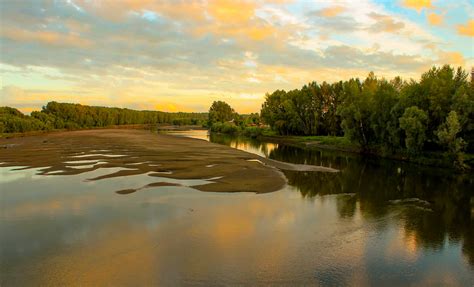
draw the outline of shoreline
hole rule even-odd
[[[389,155],[384,155],[374,150],[362,152],[355,144],[348,144],[345,146],[334,144],[321,144],[319,140],[312,140],[305,136],[290,136],[268,135],[262,135],[255,137],[251,137],[240,134],[230,134],[218,132],[212,132],[214,133],[260,140],[293,146],[305,149],[315,149],[346,153],[380,159],[399,161],[414,164],[438,168],[444,168],[452,170],[456,172],[473,172],[474,160],[474,154],[465,153],[465,163],[470,167],[466,170],[461,170],[456,169],[443,152],[431,152],[432,156],[423,155],[416,157],[410,157],[407,155],[398,153]],[[151,127],[147,125],[116,125],[116,126],[92,128],[73,130],[64,130],[36,131],[21,133],[4,133],[0,135],[0,140],[4,140],[27,137],[44,136],[52,134],[88,131],[126,130],[163,131],[203,130],[210,130],[197,125],[191,126],[187,125],[185,126],[163,125],[155,127]],[[323,136],[317,136],[317,138],[326,139],[342,138],[343,137]],[[327,171],[332,172],[331,170],[322,169],[319,171]]]
[[[351,143],[335,144],[321,144],[321,140],[317,140],[307,139],[312,136],[290,136],[268,135],[260,135],[256,137],[250,137],[239,133],[235,134],[229,134],[218,132],[212,132],[219,134],[255,139],[268,142],[287,145],[305,149],[325,150],[350,154],[380,159],[399,161],[419,165],[438,168],[444,168],[452,170],[456,172],[465,173],[474,172],[474,154],[465,153],[465,164],[467,164],[468,168],[464,170],[458,170],[444,152],[425,152],[418,156],[412,157],[406,154],[397,153],[391,154],[383,154],[374,149],[366,151],[361,151],[356,145]],[[319,139],[341,139],[344,137],[324,136],[313,136]]]
[[[103,167],[134,168],[130,170],[123,170],[93,180],[139,174],[177,179],[211,179],[208,184],[192,187],[201,191],[220,192],[247,192],[264,193],[277,191],[281,189],[287,184],[287,180],[281,170],[337,172],[337,170],[324,167],[297,165],[269,160],[259,156],[222,145],[201,140],[154,133],[145,130],[129,129],[95,129],[89,130],[58,132],[32,136],[19,137],[6,139],[0,139],[0,161],[3,166],[27,166],[31,168],[44,168],[42,174],[72,175],[94,170]],[[69,162],[76,160],[78,156],[102,163],[86,168],[70,166]],[[156,182],[155,186],[159,186],[160,182]],[[101,150],[105,152],[96,153]]]

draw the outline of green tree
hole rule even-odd
[[[439,128],[436,132],[438,138],[441,145],[446,148],[450,156],[452,156],[454,160],[454,164],[460,167],[464,166],[463,165],[463,156],[462,151],[465,146],[465,141],[461,138],[457,136],[461,129],[457,113],[455,111],[451,111],[448,115],[445,122]]]
[[[352,79],[344,84],[343,95],[343,103],[339,108],[338,112],[342,119],[342,123],[341,124],[345,134],[350,140],[359,144],[362,149],[368,149],[374,138],[371,134],[370,121],[371,114],[373,111],[371,107],[373,95],[376,87],[374,77],[371,75],[362,85],[358,79]]]
[[[231,106],[225,102],[221,101],[214,101],[209,110],[208,118],[208,122],[209,126],[212,126],[212,124],[220,122],[221,123],[230,121],[236,118],[237,114]]]
[[[371,110],[372,110],[370,118],[370,127],[375,138],[374,141],[387,152],[395,149],[399,147],[399,129],[400,131],[399,122],[399,110],[397,105],[399,101],[399,96],[394,85],[384,80],[378,82],[376,90],[373,96]]]
[[[399,120],[401,129],[405,132],[405,144],[407,149],[410,153],[415,154],[421,151],[423,147],[424,143],[426,139],[426,123],[428,119],[427,114],[422,110],[415,106],[413,106],[406,109],[403,115]]]

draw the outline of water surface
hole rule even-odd
[[[474,278],[473,180],[468,176],[455,175],[447,171],[396,162],[362,158],[356,155],[317,150],[306,150],[284,145],[221,135],[208,136],[205,131],[173,132],[173,134],[213,141],[281,161],[321,165],[340,169],[341,173],[301,172],[284,172],[289,184],[280,191],[266,194],[199,192],[192,186],[203,183],[201,179],[185,180],[159,179],[171,185],[151,186],[138,192],[119,194],[115,192],[157,182],[146,174],[138,174],[121,177],[102,177],[134,166],[101,168],[70,175],[39,175],[41,170],[0,167],[1,182],[0,197],[0,281],[2,286],[53,285],[119,286],[160,285],[251,285],[398,286],[402,285],[429,286],[472,286]],[[90,159],[101,151],[92,150],[66,163],[75,167],[95,165],[114,158]]]

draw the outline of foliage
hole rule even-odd
[[[211,130],[213,132],[217,132],[229,134],[236,134],[240,132],[241,131],[240,127],[235,125],[236,124],[225,122],[226,123],[217,122],[213,124],[212,123]]]
[[[253,138],[256,138],[262,135],[263,129],[258,127],[252,126],[250,127],[245,127],[242,132],[243,135],[246,136]]]
[[[45,124],[38,119],[29,117],[24,115],[18,110],[13,108],[7,107],[0,107],[0,129],[2,133],[23,132],[38,130],[42,130],[45,128]]]
[[[408,151],[413,154],[419,153],[422,149],[424,143],[426,139],[426,123],[428,119],[426,113],[417,107],[413,106],[406,109],[403,115],[399,120],[400,124],[400,128],[405,132],[405,144]]]
[[[115,125],[146,124],[151,125],[162,124],[193,125],[203,123],[207,117],[207,113],[169,113],[157,111],[140,111],[118,108],[98,107],[76,104],[49,102],[40,112],[36,111],[31,113],[31,116],[24,115],[19,110],[8,107],[0,107],[0,131],[3,133],[19,133],[31,131],[46,131],[56,129],[74,129],[100,127],[105,127]]]
[[[436,132],[436,134],[438,137],[440,144],[448,150],[448,154],[453,157],[455,165],[463,166],[463,157],[462,153],[461,153],[465,146],[465,141],[461,138],[457,136],[461,129],[457,113],[455,111],[451,111],[446,118],[446,122],[442,124]]]
[[[261,122],[260,117],[258,113],[254,113],[246,115],[240,115],[234,111],[232,107],[226,103],[222,101],[217,101],[212,104],[209,110],[208,124],[210,128],[211,132],[216,132],[230,134],[242,134],[251,137],[259,137],[262,133],[262,128],[258,127]]]
[[[398,77],[390,81],[378,78],[371,72],[365,80],[351,79],[331,84],[313,82],[299,89],[290,91],[279,90],[267,95],[261,109],[261,119],[278,134],[283,135],[315,136],[342,135],[362,149],[386,154],[395,153],[423,153],[447,150],[452,154],[460,154],[464,147],[468,152],[474,151],[474,82],[468,82],[467,73],[461,68],[455,69],[447,65],[441,67],[434,67],[422,75],[420,81],[411,80],[407,82]],[[454,120],[453,111],[456,115],[457,121]]]
[[[319,86],[315,81],[307,85],[303,86],[301,90],[294,90],[287,92],[279,90],[267,95],[261,111],[261,116],[264,122],[267,124],[280,135],[314,135],[318,134],[341,135],[342,133],[340,126],[341,119],[337,113],[337,109],[341,101],[341,96],[340,91],[342,87],[342,83],[329,84],[324,82]]]
[[[214,101],[209,110],[208,119],[208,125],[212,127],[213,123],[221,123],[226,122],[237,119],[238,115],[232,108],[230,105],[222,101]]]

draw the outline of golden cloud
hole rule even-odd
[[[381,31],[391,33],[398,31],[404,28],[405,26],[404,22],[396,21],[393,17],[386,15],[379,14],[374,12],[369,14],[370,17],[376,21],[376,22],[371,29],[372,31],[377,32]]]
[[[0,32],[0,36],[13,40],[23,42],[38,42],[49,45],[62,46],[69,46],[85,48],[90,46],[93,44],[90,40],[79,37],[79,35],[72,33],[64,34],[51,31],[30,31],[12,27],[4,27]]]
[[[448,64],[456,66],[465,66],[466,61],[464,57],[461,53],[457,52],[439,52],[438,57],[438,62],[441,64]]]
[[[470,19],[465,25],[459,25],[457,26],[457,30],[458,34],[471,37],[474,37],[474,19]]]
[[[427,19],[430,25],[438,26],[442,24],[443,20],[443,16],[435,13],[430,13],[427,15]]]
[[[419,12],[421,12],[422,9],[428,9],[433,8],[432,3],[431,5],[431,0],[403,0],[402,5],[406,7],[407,8],[413,9]]]
[[[202,2],[194,1],[179,2],[175,2],[159,1],[154,7],[154,11],[171,19],[177,19],[185,21],[191,20],[195,22],[201,22],[205,21],[205,12],[206,8]]]
[[[208,13],[216,20],[220,22],[229,23],[245,23],[249,21],[254,15],[255,9],[256,8],[255,4],[250,2],[244,1],[222,0],[214,0],[209,2]]]
[[[324,17],[334,17],[346,11],[346,8],[345,8],[341,6],[335,6],[331,7],[325,8],[319,11],[320,15]]]

